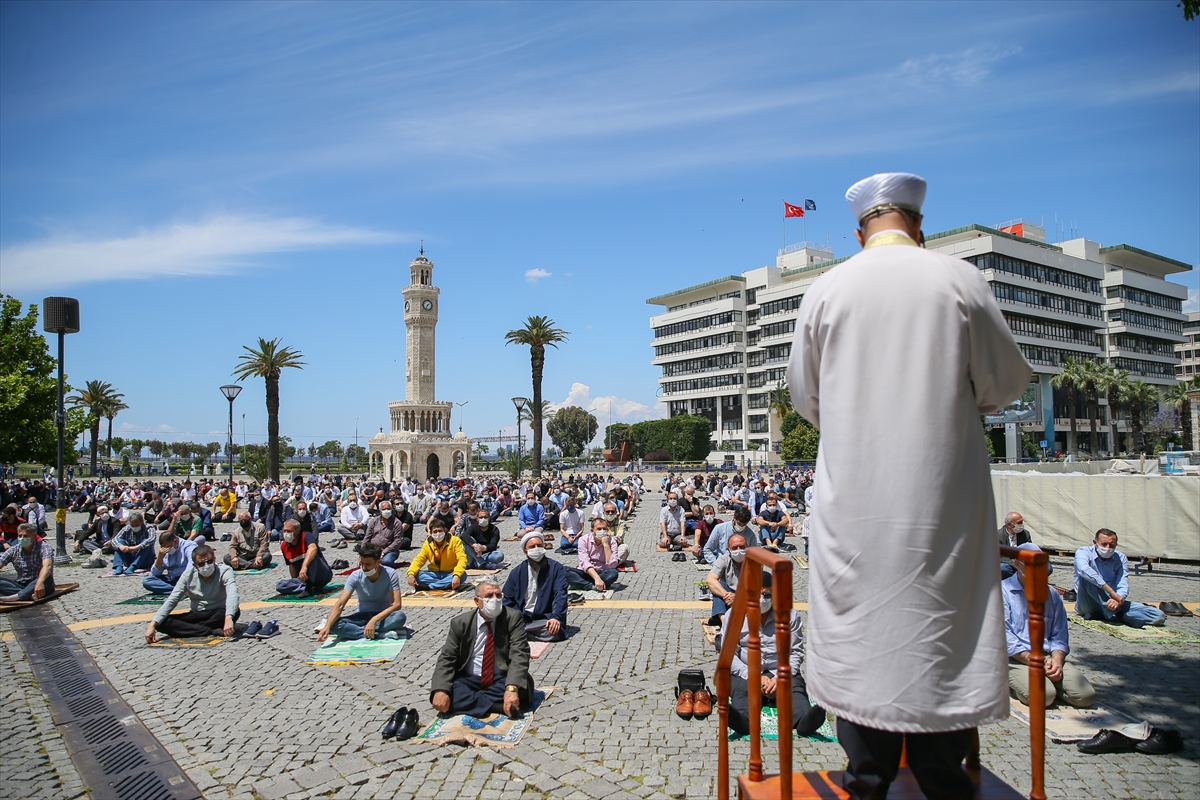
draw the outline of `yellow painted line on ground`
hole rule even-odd
[[[11,632],[0,632],[0,641],[10,641],[15,640],[15,635]]]

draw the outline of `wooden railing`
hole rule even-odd
[[[733,605],[726,613],[729,617],[715,675],[719,719],[718,740],[719,754],[717,800],[729,800],[730,775],[729,770],[728,721],[732,662],[737,651],[743,622],[749,618],[747,651],[750,741],[750,758],[746,777],[752,782],[762,782],[765,777],[762,764],[760,732],[762,702],[761,679],[761,612],[758,601],[762,587],[762,568],[770,569],[777,655],[776,685],[779,761],[779,795],[782,800],[793,798],[792,741],[789,728],[792,717],[792,673],[790,663],[790,613],[793,607],[792,588],[792,559],[760,548],[748,548]],[[1048,594],[1048,557],[1045,553],[1001,547],[1001,556],[1019,561],[1025,569],[1024,591],[1028,609],[1031,650],[1029,658],[1029,696],[1031,751],[1031,800],[1044,800],[1045,712],[1044,654],[1045,605]],[[979,769],[978,738],[976,733],[974,751],[968,756],[968,768]]]

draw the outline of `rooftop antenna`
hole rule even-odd
[[[422,257],[424,254],[423,243],[423,239],[421,239],[420,254]]]

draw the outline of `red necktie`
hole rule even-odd
[[[483,688],[489,687],[493,683],[494,679],[495,666],[494,659],[494,636],[491,620],[485,622],[487,634],[480,676],[480,683]]]

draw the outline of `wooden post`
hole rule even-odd
[[[792,684],[793,678],[790,663],[790,619],[793,608],[791,563],[790,559],[775,563],[772,574],[777,663],[776,680],[776,696],[781,798],[792,798]]]
[[[762,705],[761,682],[761,644],[760,640],[761,614],[758,601],[761,591],[761,569],[747,558],[751,568],[748,573],[743,569],[743,580],[739,580],[739,590],[744,583],[747,590],[746,599],[748,626],[748,682],[750,742],[751,749],[748,771],[748,776],[751,781],[760,782],[764,777],[761,754],[761,713]],[[730,629],[729,635],[740,636],[740,631],[735,632]]]

